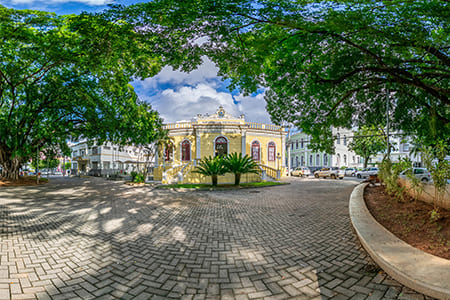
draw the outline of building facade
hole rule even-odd
[[[133,146],[120,146],[107,142],[101,145],[91,145],[86,141],[82,141],[69,144],[72,151],[71,163],[72,161],[71,169],[72,175],[85,175],[89,174],[91,175],[102,176],[119,173],[126,174],[140,169],[144,166],[145,158],[142,151],[138,148]]]
[[[352,151],[349,150],[348,145],[353,135],[353,131],[347,129],[337,128],[333,128],[332,133],[335,138],[334,144],[335,150],[335,154],[330,154],[323,152],[312,151],[309,147],[312,137],[302,132],[296,133],[289,137],[286,144],[286,149],[287,157],[284,163],[292,168],[303,166],[320,168],[318,167],[362,167],[363,165],[362,159]]]
[[[269,124],[246,122],[244,115],[237,117],[228,114],[221,105],[214,114],[198,115],[189,122],[180,122],[163,125],[169,131],[170,144],[159,149],[154,172],[155,179],[170,182],[199,183],[210,183],[212,179],[192,172],[198,161],[205,157],[223,156],[233,152],[247,154],[257,162],[261,169],[261,174],[271,177],[280,177],[281,171],[284,167],[285,155],[285,131],[283,127]],[[242,176],[242,182],[259,181],[264,179],[261,175],[247,174]],[[230,183],[234,182],[233,174],[227,174],[219,177],[219,183]]]

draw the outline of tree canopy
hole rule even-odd
[[[67,154],[66,139],[82,137],[99,141],[109,140],[118,143],[146,144],[155,139],[162,122],[158,114],[147,104],[140,101],[129,82],[136,78],[144,78],[156,74],[164,63],[161,58],[163,52],[169,49],[164,38],[156,34],[139,35],[134,25],[127,23],[113,10],[97,14],[88,14],[61,16],[39,11],[6,9],[0,5],[0,56],[2,60],[0,67],[0,163],[3,167],[3,176],[17,180],[19,167],[43,148],[57,148]]]
[[[194,3],[171,0],[156,0],[127,8],[129,16],[139,16],[139,22],[159,22],[162,31],[179,33],[179,37],[184,39],[183,48],[201,49],[202,53],[212,58],[220,68],[220,74],[232,80],[232,88],[237,87],[246,92],[254,92],[261,87],[265,88],[267,108],[274,122],[280,124],[287,122],[292,123],[317,139],[329,133],[330,126],[347,127],[384,124],[387,100],[392,127],[413,135],[428,137],[428,142],[450,136],[450,60],[449,56],[450,22],[449,2],[436,0],[400,1],[348,1],[234,0],[198,0]],[[433,126],[433,137],[428,133]]]
[[[370,158],[380,152],[381,152],[387,148],[386,134],[381,130],[373,126],[369,127],[367,126],[363,126],[356,131],[352,140],[348,145],[350,150],[353,151],[364,159],[364,167],[365,169]]]

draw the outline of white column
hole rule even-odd
[[[241,150],[242,156],[245,156],[246,154],[246,131],[242,131],[241,140]]]
[[[198,134],[197,132],[196,139],[196,159],[201,159],[201,138]]]
[[[159,166],[159,148],[156,144],[155,146],[155,165],[158,166]]]
[[[282,156],[282,166],[285,167],[286,167],[286,163],[285,165],[286,159],[286,152],[285,154],[286,148],[286,138],[283,134],[282,138],[282,142],[281,149],[282,147],[281,151],[277,151],[277,152],[281,152]],[[289,161],[288,164],[289,166]]]

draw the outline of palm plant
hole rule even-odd
[[[207,176],[211,176],[212,178],[212,185],[217,187],[218,177],[220,175],[226,174],[226,170],[224,166],[223,158],[222,158],[218,156],[213,158],[214,157],[208,156],[210,157],[206,157],[199,161],[199,164],[193,172]]]
[[[227,173],[228,172],[234,173],[235,177],[235,185],[239,185],[241,176],[241,174],[249,173],[253,173],[258,174],[260,171],[256,162],[251,158],[248,155],[242,156],[242,153],[231,153],[225,157],[224,162]]]

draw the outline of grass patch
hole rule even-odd
[[[277,182],[256,182],[252,183],[243,183],[238,186],[236,186],[233,184],[219,184],[215,187],[214,187],[210,184],[179,184],[161,185],[157,187],[159,188],[177,188],[200,189],[237,189],[246,188],[259,187],[274,186],[287,184],[289,183]]]

